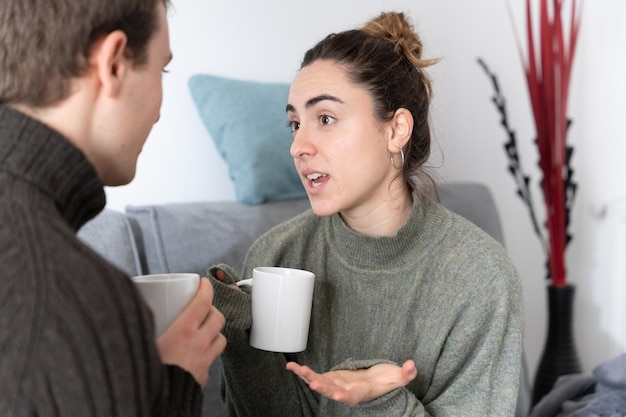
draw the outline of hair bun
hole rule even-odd
[[[424,60],[421,58],[423,49],[422,41],[414,29],[413,25],[409,22],[404,13],[400,12],[383,12],[377,17],[366,23],[360,30],[373,38],[383,39],[392,42],[399,53],[403,53],[410,62],[419,69],[427,67],[437,62],[437,60]]]

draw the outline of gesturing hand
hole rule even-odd
[[[200,385],[204,386],[208,380],[208,371],[211,364],[222,352],[226,345],[226,339],[220,332],[225,323],[224,315],[212,305],[213,297],[213,288],[208,279],[202,278],[198,291],[187,307],[183,311],[157,340],[157,346],[163,363],[177,365],[191,373]]]
[[[321,374],[317,373],[307,366],[303,366],[293,362],[287,363],[286,367],[308,384],[311,389],[333,400],[353,405],[373,400],[397,388],[405,386],[417,376],[417,370],[413,360],[407,360],[401,367],[386,363],[378,364],[366,369],[332,371]]]

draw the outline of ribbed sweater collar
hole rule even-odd
[[[389,272],[409,267],[419,261],[418,257],[428,256],[432,249],[441,239],[441,231],[447,218],[436,203],[422,201],[416,193],[413,197],[413,207],[409,217],[405,223],[394,236],[369,236],[358,233],[349,228],[338,214],[331,216],[326,224],[327,238],[335,243],[330,246],[336,249],[336,255],[343,259],[348,263],[369,270],[382,270]],[[398,264],[398,259],[406,259],[405,265]]]
[[[106,201],[102,182],[100,181],[94,168],[81,151],[60,134],[41,123],[11,108],[0,106],[0,169],[19,181],[25,182],[36,188],[54,203],[63,217],[76,230],[102,210]]]

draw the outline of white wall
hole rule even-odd
[[[474,0],[470,2],[447,0],[356,0],[352,1],[320,0],[313,2],[233,0],[227,2],[211,0],[178,0],[170,17],[171,42],[175,57],[164,80],[165,96],[160,123],[156,125],[140,158],[136,180],[128,186],[107,190],[108,207],[123,210],[126,205],[205,200],[234,200],[235,193],[225,166],[196,113],[187,86],[187,78],[194,73],[208,73],[255,80],[289,82],[295,74],[304,51],[328,33],[358,26],[384,9],[406,11],[413,19],[425,43],[427,56],[444,58],[432,72],[434,84],[433,126],[438,149],[432,163],[444,166],[438,171],[442,180],[468,180],[486,183],[494,193],[501,214],[508,250],[523,279],[526,308],[526,352],[533,376],[544,341],[546,308],[545,304],[544,257],[532,229],[526,209],[516,195],[512,177],[507,172],[503,145],[505,137],[491,100],[492,86],[475,60],[482,56],[497,75],[508,102],[510,121],[517,132],[525,169],[535,181],[540,177],[536,170],[537,154],[532,142],[534,133],[523,73],[506,4],[511,4],[518,25],[522,25],[524,0]],[[609,325],[608,314],[617,308],[605,303],[612,287],[607,272],[607,239],[609,231],[602,217],[595,215],[606,203],[626,197],[625,130],[623,119],[626,109],[622,99],[626,94],[626,58],[624,54],[626,3],[621,0],[598,0],[585,3],[581,41],[574,67],[569,115],[574,121],[569,138],[575,147],[574,166],[579,191],[573,214],[572,227],[574,239],[567,253],[569,280],[578,286],[576,300],[576,337],[583,366],[587,372],[600,361],[626,348]],[[538,193],[534,202],[541,208],[542,200]]]

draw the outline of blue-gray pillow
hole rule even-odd
[[[300,179],[289,151],[292,140],[292,136],[286,125],[285,107],[288,99],[289,83],[266,83],[233,79],[204,74],[190,76],[189,86],[195,105],[203,122],[221,155],[227,163],[230,176],[234,183],[237,199],[242,203],[254,205],[272,201],[307,197]]]

